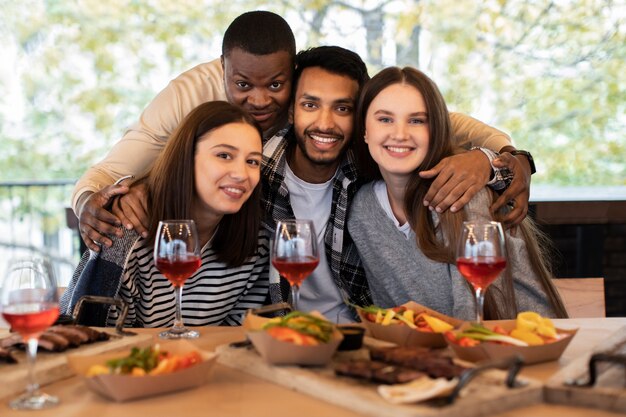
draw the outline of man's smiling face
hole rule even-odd
[[[266,137],[274,133],[286,123],[290,101],[291,83],[293,68],[292,58],[288,52],[280,51],[265,55],[255,55],[234,47],[228,55],[221,58],[224,72],[224,83],[228,101],[244,108],[260,125]]]
[[[292,119],[293,117],[294,131],[298,143],[292,168],[300,178],[315,182],[320,182],[328,180],[315,174],[322,167],[326,178],[328,170],[334,171],[337,167],[344,152],[350,141],[353,129],[353,120],[356,97],[358,90],[358,82],[346,76],[335,74],[318,67],[310,67],[304,69],[299,79],[294,98]]]

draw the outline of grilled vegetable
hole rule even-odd
[[[357,307],[362,311],[365,318],[374,323],[384,325],[403,324],[413,329],[428,332],[442,333],[453,329],[454,326],[432,315],[425,312],[416,312],[403,306],[385,309],[377,306],[372,305],[365,307]]]
[[[272,319],[263,326],[263,329],[268,331],[269,334],[281,340],[290,341],[297,344],[311,344],[309,339],[305,338],[299,338],[288,331],[272,330],[278,328],[286,328],[301,334],[312,338],[321,343],[327,343],[332,338],[333,328],[333,324],[324,319],[317,317],[313,315],[297,311],[289,313],[283,317]],[[295,341],[302,341],[302,343],[298,343]]]
[[[528,346],[528,343],[510,336],[503,335],[488,329],[481,325],[475,323],[468,329],[455,335],[456,341],[460,341],[465,338],[481,341],[486,341],[501,342],[518,346]]]
[[[198,352],[193,351],[180,355],[173,355],[166,351],[161,351],[160,347],[158,344],[144,348],[133,347],[129,355],[124,357],[108,360],[104,365],[98,364],[91,366],[87,372],[87,376],[92,376],[104,374],[116,374],[138,376],[163,374],[186,368],[201,362],[202,358]]]
[[[464,346],[459,342],[464,338],[469,338],[480,342],[484,341],[499,342],[517,346],[536,346],[541,345],[559,340],[559,336],[551,320],[547,318],[541,317],[537,312],[522,312],[517,314],[516,323],[516,327],[509,332],[505,331],[502,327],[495,325],[492,331],[483,326],[475,323],[468,329],[463,332],[445,336],[452,342]]]

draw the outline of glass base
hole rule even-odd
[[[193,339],[199,337],[199,332],[184,327],[176,328],[178,327],[173,327],[169,329],[160,333],[159,332],[159,337],[163,339]]]
[[[44,393],[34,392],[36,393],[26,393],[19,397],[9,403],[9,407],[13,409],[24,410],[36,410],[50,408],[55,406],[59,404],[59,400],[58,397],[49,395]]]

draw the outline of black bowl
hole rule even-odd
[[[342,333],[343,337],[342,341],[338,347],[338,350],[343,351],[356,350],[362,348],[363,339],[365,331],[365,328],[355,325],[341,325],[336,328]]]

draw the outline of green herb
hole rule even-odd
[[[333,328],[333,324],[328,321],[312,315],[297,311],[289,313],[277,321],[270,321],[263,326],[264,329],[268,329],[274,327],[285,327],[290,328],[299,332],[313,337],[322,342],[326,343],[332,338]]]
[[[349,306],[355,309],[363,311],[367,313],[371,313],[375,314],[379,311],[386,311],[386,309],[384,309],[375,305],[365,306],[361,306],[351,303],[346,299],[344,299],[344,303]]]
[[[166,352],[161,352],[157,344],[154,348],[150,346],[142,349],[137,347],[133,347],[130,354],[126,357],[107,360],[106,365],[111,369],[111,373],[120,374],[126,374],[131,373],[134,367],[139,367],[148,373],[158,365],[159,357]]]
[[[463,337],[467,337],[471,339],[482,341],[497,341],[507,343],[512,345],[521,346],[527,346],[529,345],[525,342],[515,338],[497,333],[481,325],[474,323],[471,327],[463,332],[456,334],[458,340]]]

